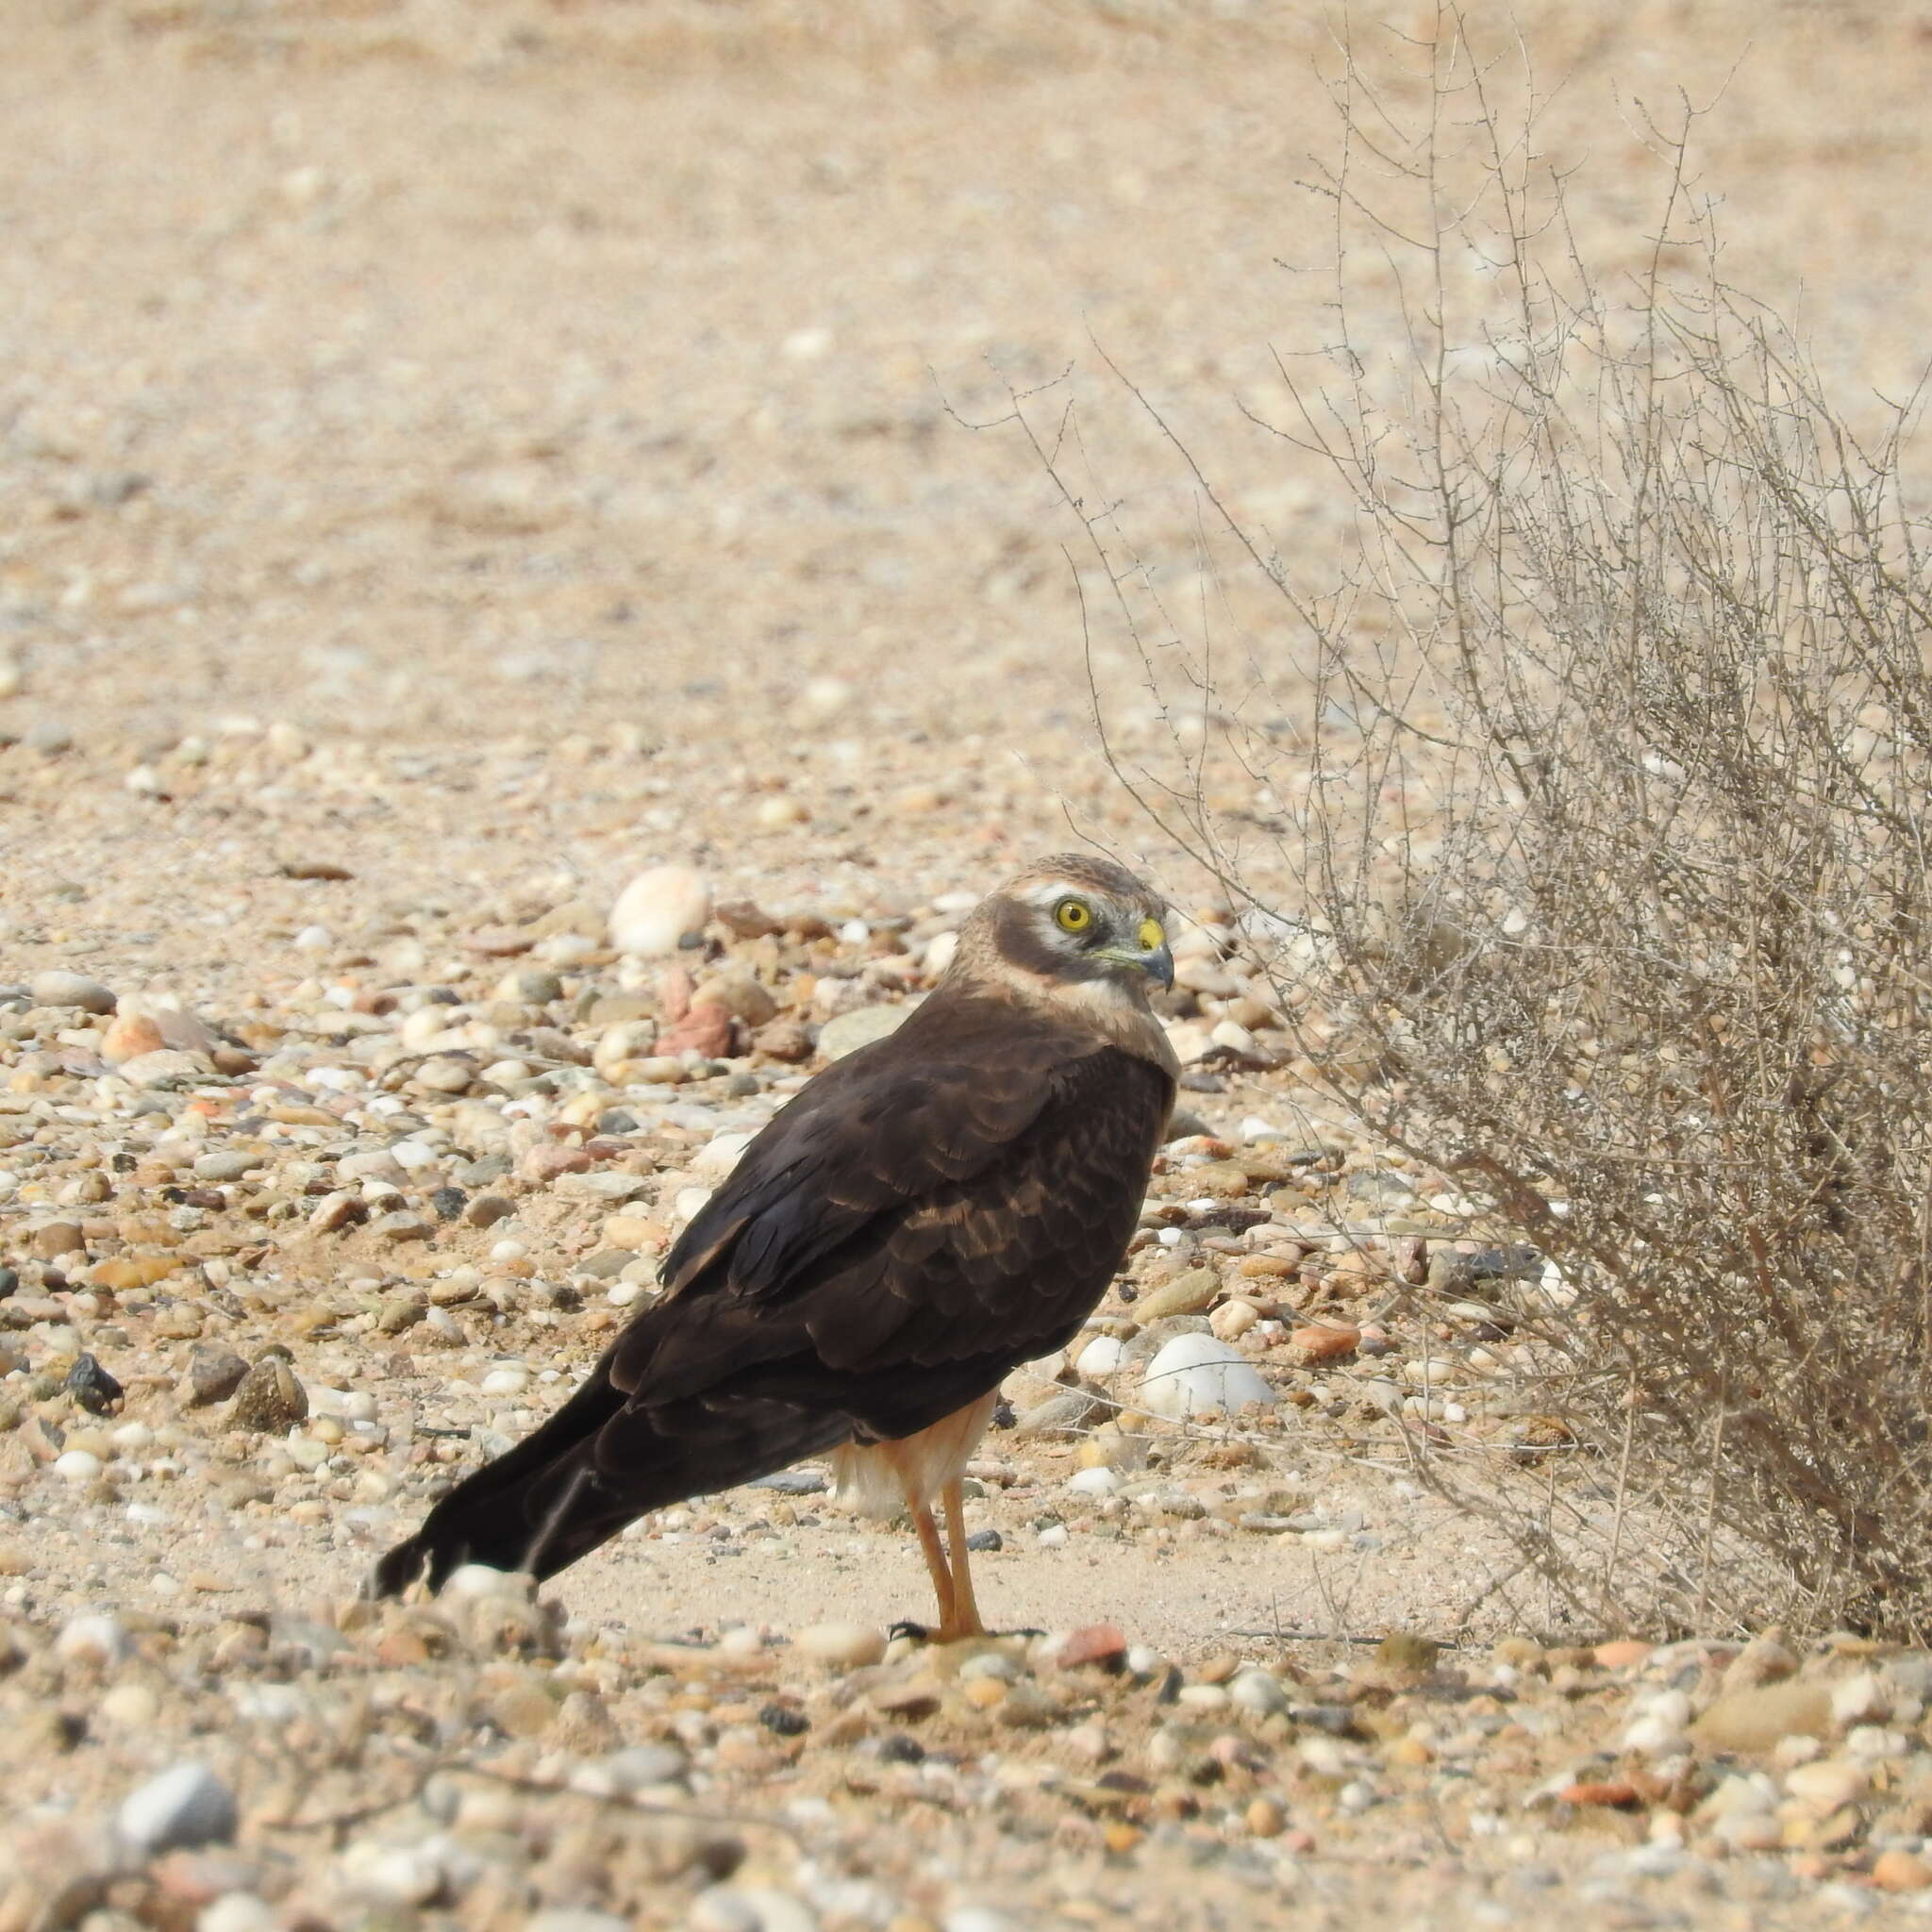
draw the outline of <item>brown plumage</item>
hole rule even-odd
[[[953,966],[899,1030],[821,1072],[754,1140],[666,1257],[664,1297],[631,1322],[564,1407],[527,1440],[459,1484],[376,1569],[375,1589],[394,1594],[425,1572],[433,1586],[465,1561],[548,1575],[593,1550],[643,1512],[771,1474],[802,1457],[833,1452],[841,1485],[875,1510],[911,1509],[939,1596],[943,1635],[979,1629],[959,1522],[959,1478],[1011,1368],[1067,1344],[1102,1295],[1126,1250],[1174,1095],[1175,1061],[1145,999],[1149,977],[1172,983],[1158,899],[1128,872],[1089,857],[1043,859],[984,901],[965,924]],[[942,1494],[952,1522],[949,1561],[931,1512]]]

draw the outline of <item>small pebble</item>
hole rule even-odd
[[[835,1669],[849,1670],[878,1662],[885,1653],[886,1635],[876,1627],[855,1623],[828,1623],[804,1627],[793,1636],[793,1650],[808,1660]]]
[[[1273,1407],[1277,1399],[1274,1391],[1235,1347],[1209,1335],[1191,1333],[1172,1337],[1150,1360],[1143,1374],[1139,1401],[1150,1412],[1177,1421],[1197,1415],[1234,1412],[1251,1404]]]
[[[666,864],[635,875],[618,895],[608,919],[610,942],[618,951],[641,957],[660,957],[675,953],[687,939],[696,939],[710,917],[711,894],[705,878],[690,867]]]
[[[96,1415],[111,1414],[124,1400],[125,1392],[121,1384],[104,1369],[91,1353],[83,1353],[75,1360],[65,1380],[65,1388],[80,1407]]]
[[[99,1016],[112,1015],[117,1006],[117,996],[106,987],[81,974],[56,969],[37,973],[29,982],[29,992],[36,1005],[53,1008],[73,1008]]]
[[[138,1788],[124,1800],[115,1817],[121,1838],[147,1857],[170,1849],[228,1842],[239,1825],[236,1803],[228,1790],[211,1771],[199,1763],[180,1763]]]
[[[117,1620],[109,1615],[90,1613],[71,1618],[62,1627],[55,1642],[55,1652],[60,1658],[101,1666],[119,1664],[133,1653],[133,1643],[128,1632]]]
[[[217,1897],[202,1907],[194,1922],[194,1932],[275,1932],[280,1922],[276,1910],[265,1900],[253,1892],[232,1891]]]
[[[282,1434],[308,1417],[309,1404],[303,1386],[284,1358],[270,1355],[254,1366],[237,1388],[228,1418],[234,1427],[264,1434]]]

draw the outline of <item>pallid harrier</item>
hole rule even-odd
[[[380,1560],[373,1588],[395,1595],[425,1570],[433,1587],[466,1561],[548,1576],[596,1548],[642,1513],[769,1474],[803,1457],[831,1453],[841,1489],[871,1514],[911,1513],[939,1599],[941,1638],[980,1632],[962,1524],[961,1474],[993,1412],[999,1382],[1016,1366],[1066,1345],[1099,1301],[1127,1248],[1175,1093],[1176,1061],[1146,998],[1150,980],[1171,985],[1173,967],[1155,894],[1115,864],[1076,855],[1042,859],[983,901],[962,926],[956,958],[931,994],[892,1035],[852,1053],[815,1076],[758,1134],[667,1256],[664,1296],[628,1324],[583,1385],[546,1424],[441,1499],[417,1533]],[[932,1512],[939,1497],[949,1516],[950,1562]]]

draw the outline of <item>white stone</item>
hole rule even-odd
[[[1235,1297],[1212,1310],[1208,1317],[1211,1332],[1224,1341],[1233,1341],[1257,1324],[1259,1319],[1259,1310],[1254,1303],[1241,1297]]]
[[[796,1633],[792,1642],[796,1653],[809,1660],[834,1668],[852,1669],[878,1662],[885,1653],[886,1638],[876,1627],[851,1622],[832,1622],[807,1626]]]
[[[1771,1780],[1760,1772],[1724,1776],[1700,1803],[1694,1815],[1699,1822],[1713,1823],[1735,1816],[1769,1813],[1775,1807],[1776,1790]]]
[[[1174,976],[1176,986],[1214,997],[1231,997],[1241,991],[1240,982],[1222,965],[1208,957],[1181,955],[1176,958]]]
[[[1123,1341],[1111,1336],[1097,1336],[1088,1342],[1074,1363],[1078,1374],[1089,1380],[1102,1381],[1117,1373],[1126,1361],[1126,1346]]]
[[[675,953],[686,937],[699,934],[711,915],[711,891],[705,878],[692,868],[674,864],[652,868],[636,875],[618,895],[608,917],[609,941],[618,951],[640,957],[659,957]]]
[[[780,341],[780,353],[788,361],[808,362],[819,360],[831,352],[835,337],[830,329],[822,325],[808,325],[791,330]]]
[[[1200,1060],[1211,1050],[1213,1042],[1209,1029],[1194,1021],[1175,1021],[1166,1024],[1168,1039],[1177,1058],[1185,1065]]]
[[[479,1386],[481,1394],[495,1396],[520,1395],[527,1389],[529,1377],[526,1371],[521,1367],[504,1366],[490,1371],[483,1378]]]
[[[441,1042],[444,1036],[452,1031],[454,1023],[464,1017],[464,1009],[444,1005],[428,1004],[405,1016],[400,1028],[402,1045],[412,1051],[425,1051],[434,1042]]]
[[[208,1077],[213,1071],[205,1057],[199,1054],[169,1048],[162,1048],[134,1057],[122,1064],[118,1071],[121,1077],[136,1088],[146,1090],[178,1086]]]
[[[1223,941],[1214,931],[1184,914],[1170,910],[1166,920],[1170,948],[1176,961],[1189,958],[1219,959],[1224,950]]]
[[[29,983],[29,994],[36,1005],[53,1008],[77,1008],[97,1015],[112,1014],[116,1008],[116,996],[107,988],[82,974],[57,969],[50,969],[36,974]]]
[[[1690,1700],[1682,1690],[1669,1690],[1654,1693],[1638,1704],[1621,1738],[1623,1750],[1656,1759],[1675,1756],[1689,1748],[1687,1732],[1691,1711]]]
[[[1796,1767],[1785,1775],[1786,1793],[1824,1816],[1861,1799],[1870,1788],[1871,1774],[1865,1765],[1843,1758],[1829,1758]]]
[[[251,1892],[235,1891],[223,1894],[202,1908],[195,1922],[196,1932],[274,1932],[279,1922],[275,1909],[259,1896]]]
[[[53,1465],[54,1473],[69,1482],[83,1483],[92,1481],[101,1475],[104,1466],[100,1457],[86,1450],[71,1449],[59,1454]]]
[[[964,1907],[949,1911],[941,1923],[941,1932],[1022,1932],[1020,1925],[1007,1915],[987,1907]]]
[[[727,1177],[755,1136],[753,1131],[720,1134],[691,1158],[690,1165],[692,1174],[714,1185]]]
[[[845,708],[856,695],[856,688],[843,677],[822,675],[808,678],[792,708],[794,717],[805,724],[823,724]]]
[[[1113,1471],[1105,1467],[1081,1469],[1068,1478],[1065,1486],[1071,1492],[1092,1496],[1110,1496],[1120,1490],[1120,1479]]]
[[[238,1819],[235,1799],[219,1778],[203,1764],[184,1761],[138,1788],[124,1800],[115,1817],[118,1833],[125,1841],[148,1856],[170,1849],[230,1841],[235,1834]]]
[[[1234,1705],[1256,1715],[1265,1716],[1289,1708],[1289,1699],[1278,1680],[1269,1672],[1257,1666],[1250,1666],[1238,1672],[1228,1686],[1229,1696]]]
[[[132,1654],[132,1641],[126,1630],[114,1617],[98,1613],[78,1615],[64,1624],[54,1644],[56,1655],[65,1660],[108,1665],[120,1662]]]
[[[442,1584],[441,1594],[445,1599],[470,1601],[494,1597],[506,1597],[519,1601],[529,1601],[535,1594],[535,1580],[528,1573],[503,1571],[478,1562],[460,1565]]]
[[[1238,1350],[1209,1334],[1189,1333],[1171,1338],[1146,1366],[1140,1392],[1141,1405],[1153,1413],[1174,1421],[1205,1413],[1233,1413],[1251,1403],[1274,1406],[1279,1397]]]
[[[897,1005],[861,1006],[827,1021],[822,1028],[817,1041],[820,1054],[831,1061],[895,1032],[916,1008],[908,1003]]]
[[[1875,1673],[1863,1671],[1835,1685],[1831,1690],[1830,1705],[1834,1727],[1842,1730],[1881,1721],[1890,1713],[1891,1696]]]
[[[1020,1674],[1020,1668],[1011,1657],[998,1652],[984,1652],[971,1657],[959,1667],[958,1679],[963,1682],[984,1679],[992,1679],[1006,1683],[1016,1682]]]
[[[1192,1684],[1178,1690],[1176,1701],[1183,1709],[1199,1713],[1210,1713],[1227,1709],[1231,1701],[1229,1691],[1221,1685]]]
[[[353,1845],[341,1856],[342,1875],[356,1890],[373,1899],[408,1906],[425,1905],[443,1889],[446,1875],[443,1865],[433,1850],[423,1846],[392,1847],[370,1844]]]

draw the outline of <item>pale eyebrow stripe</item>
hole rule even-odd
[[[1070,896],[1088,900],[1104,899],[1105,895],[1097,893],[1091,888],[1078,885],[1070,880],[1043,881],[1026,888],[1019,894],[1026,903],[1045,907]]]

